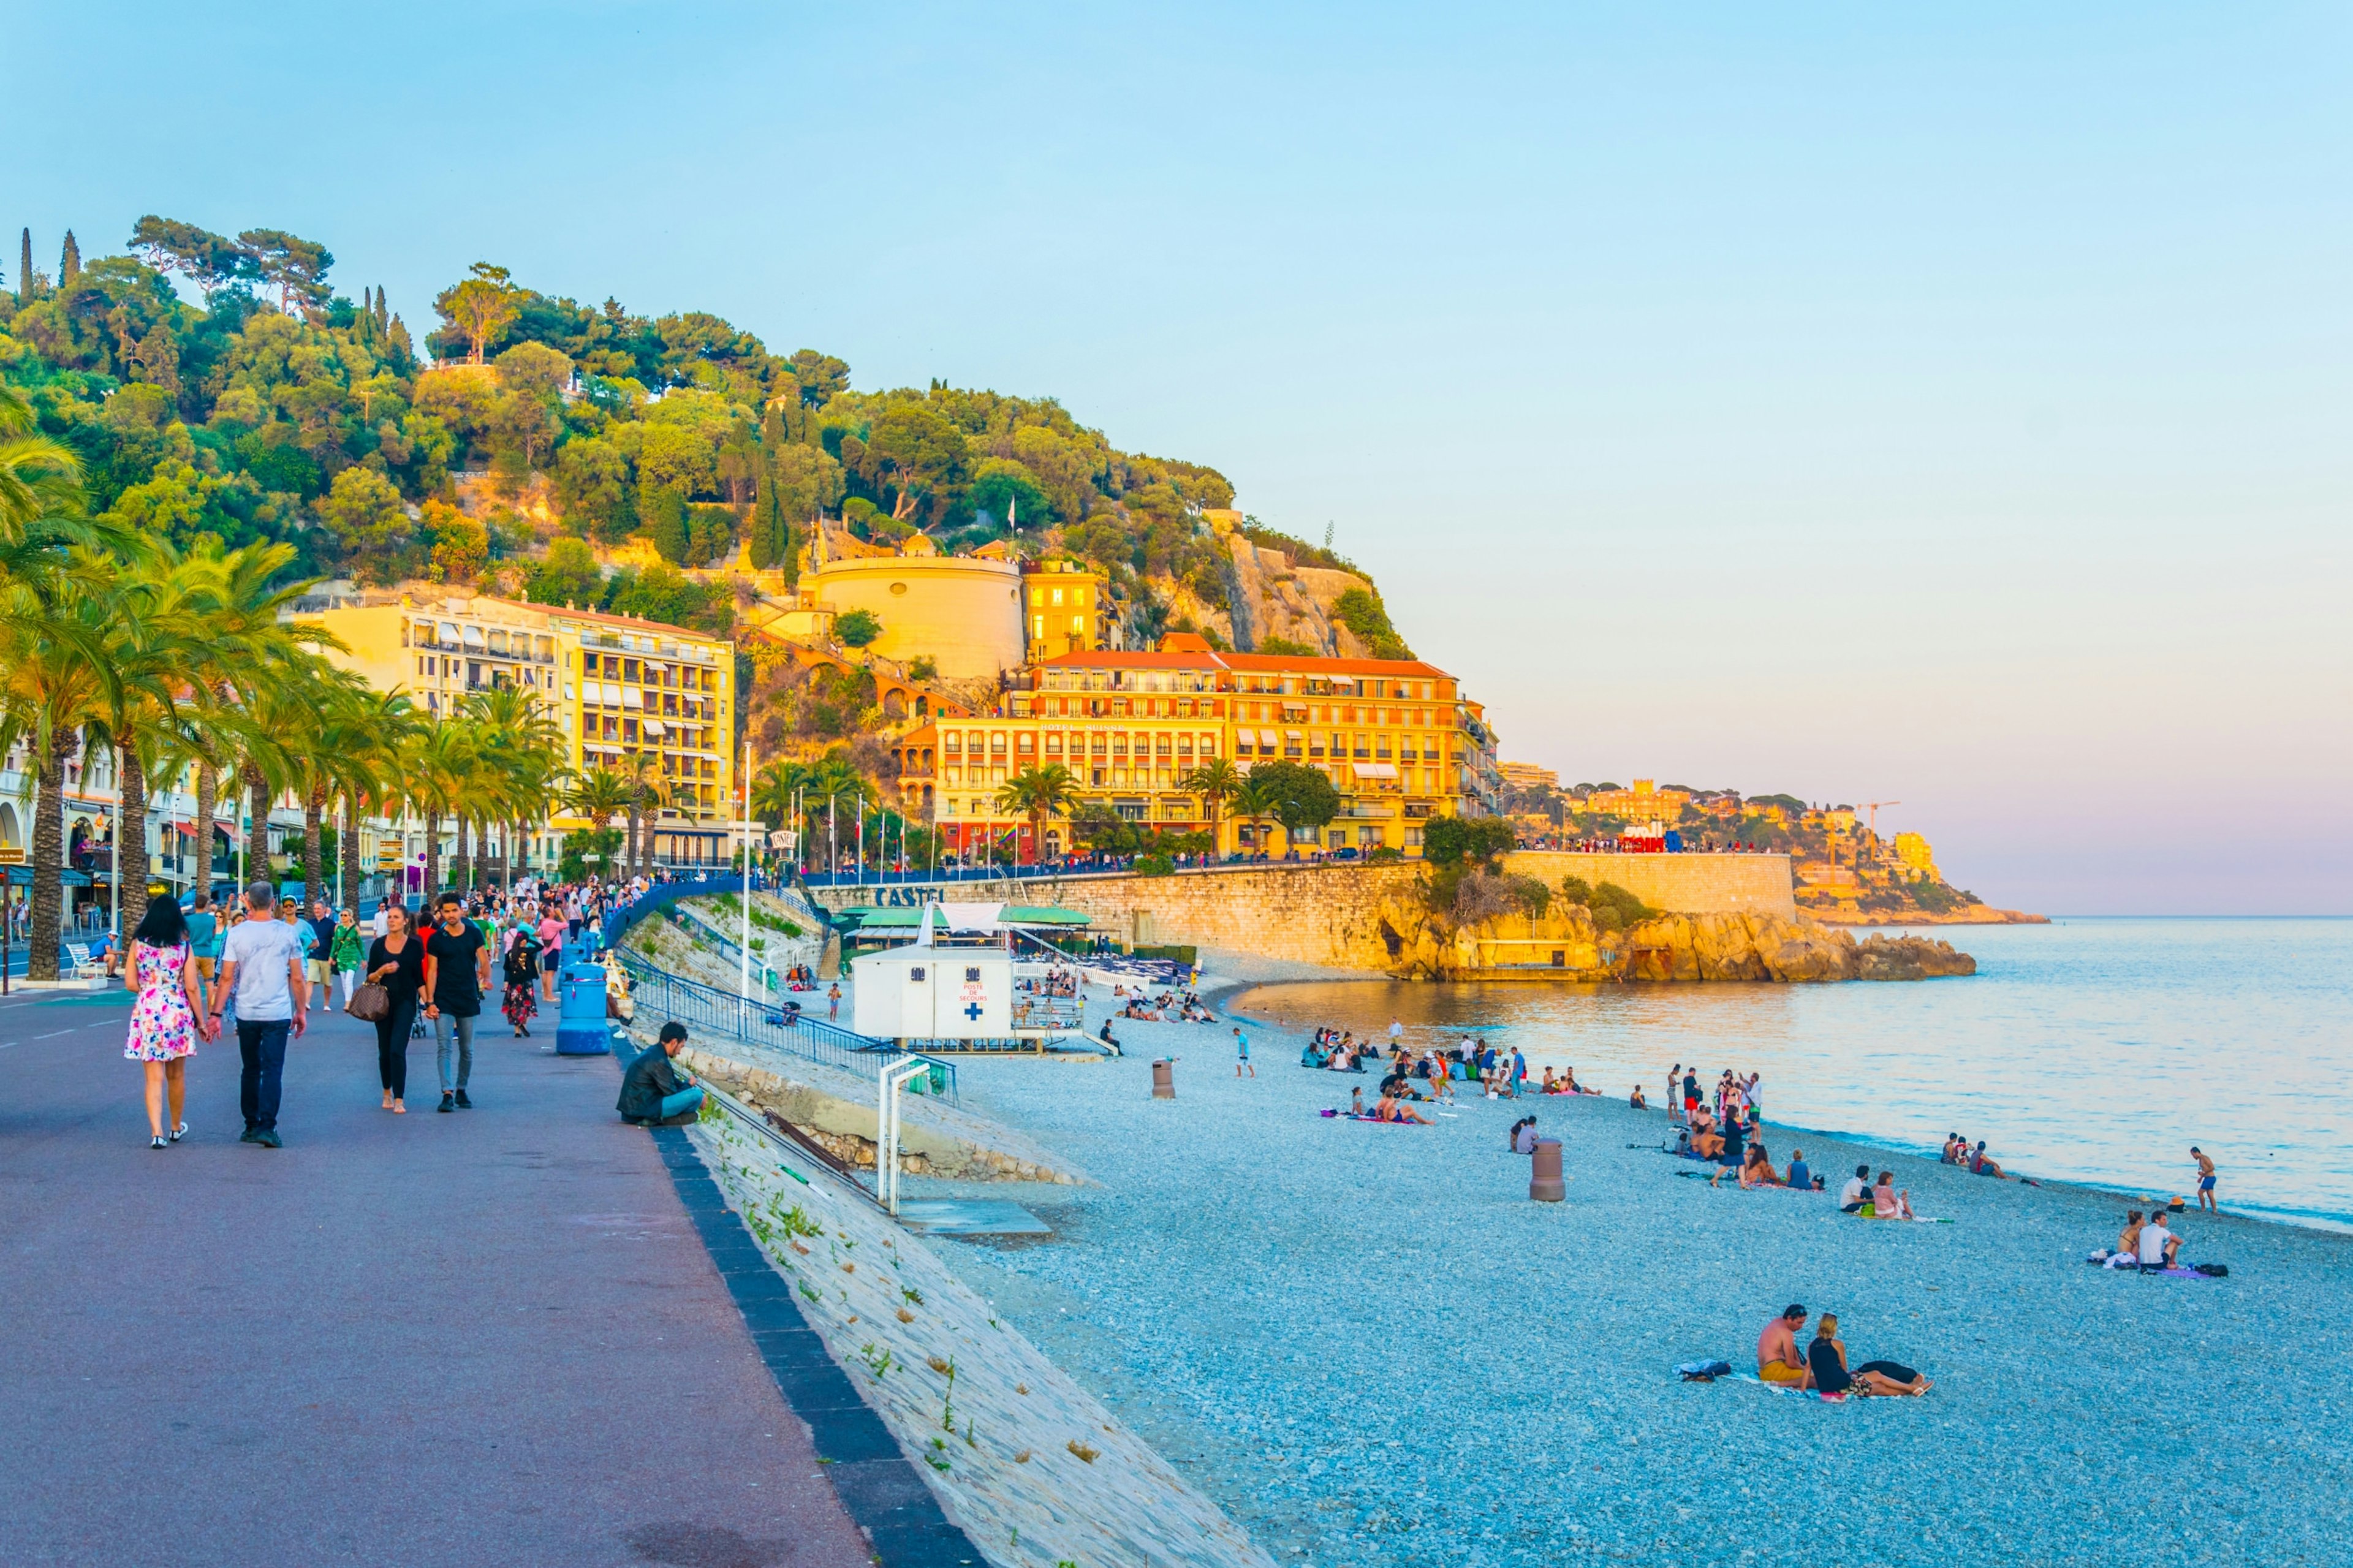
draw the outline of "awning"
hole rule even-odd
[[[464,627],[462,633],[462,639],[466,647],[470,649],[483,649],[486,646],[483,630],[479,626],[470,625]]]
[[[659,719],[648,718],[642,721],[643,732],[651,735],[659,735],[665,733],[665,726]]]
[[[1261,744],[1269,747],[1275,746],[1278,742],[1278,737],[1275,731],[1269,730],[1261,730],[1259,733]]]
[[[643,695],[641,690],[634,687],[622,687],[620,696],[621,706],[629,709],[641,709],[643,705]]]
[[[1356,777],[1380,780],[1394,780],[1398,776],[1397,768],[1393,764],[1386,763],[1358,763],[1352,764]]]
[[[428,646],[437,641],[437,631],[436,623],[430,620],[420,620],[413,623],[413,639]]]
[[[441,641],[453,647],[460,646],[463,639],[456,624],[444,621],[438,624],[438,634]]]

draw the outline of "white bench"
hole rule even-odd
[[[72,978],[79,979],[103,975],[103,966],[93,959],[89,946],[85,943],[66,943],[64,950],[72,965]]]

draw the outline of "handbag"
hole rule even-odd
[[[391,1004],[388,990],[382,984],[367,981],[356,986],[344,1008],[348,1015],[362,1021],[372,1023],[381,1021],[390,1015]]]

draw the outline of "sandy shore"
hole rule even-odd
[[[2115,1239],[2121,1200],[2080,1188],[2000,1184],[1825,1134],[1767,1126],[1775,1160],[1801,1145],[1818,1172],[1891,1168],[1935,1226],[1842,1217],[1828,1196],[1710,1189],[1657,1150],[1667,1120],[1608,1099],[1470,1100],[1431,1128],[1379,1127],[1317,1116],[1370,1079],[1299,1068],[1300,1036],[1250,1026],[1258,1078],[1236,1080],[1230,1026],[1118,1024],[1130,1057],[1103,1068],[979,1059],[960,1068],[966,1104],[1003,1118],[1097,1175],[1101,1187],[1019,1190],[1058,1232],[1046,1243],[941,1245],[944,1258],[1284,1563],[1531,1564],[1591,1560],[1839,1563],[2340,1563],[2353,1509],[2340,1434],[2353,1399],[2353,1313],[2343,1289],[2353,1238],[2232,1217],[2181,1219],[2189,1258],[2229,1264],[2228,1280],[2145,1279],[2088,1268],[2083,1255]],[[1715,1357],[1749,1368],[1758,1329],[1786,1301],[1841,1314],[1851,1357],[1914,1363],[1938,1382],[1929,1398],[1823,1404],[1739,1382],[1682,1384],[1676,1363]],[[1567,1202],[1530,1204],[1526,1162],[1503,1147],[1509,1122],[1530,1111],[1567,1146]],[[1175,1055],[1178,1100],[1149,1099],[1149,1058]],[[1362,1034],[1387,1020],[1335,1018]]]

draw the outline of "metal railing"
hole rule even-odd
[[[920,1060],[930,1071],[914,1090],[953,1100],[959,1098],[954,1065],[902,1049],[892,1042],[863,1037],[827,1021],[793,1014],[770,1002],[749,999],[669,973],[627,950],[617,948],[608,955],[628,975],[639,1026],[653,1023],[649,1014],[723,1037],[764,1047],[870,1079],[894,1064]]]
[[[723,960],[742,964],[744,951],[734,937],[725,933],[711,921],[681,905],[674,905],[666,912],[674,922],[686,929],[691,937],[714,947]],[[750,955],[752,970],[762,977],[766,990],[772,992],[777,989],[778,980],[774,966],[756,951]]]

